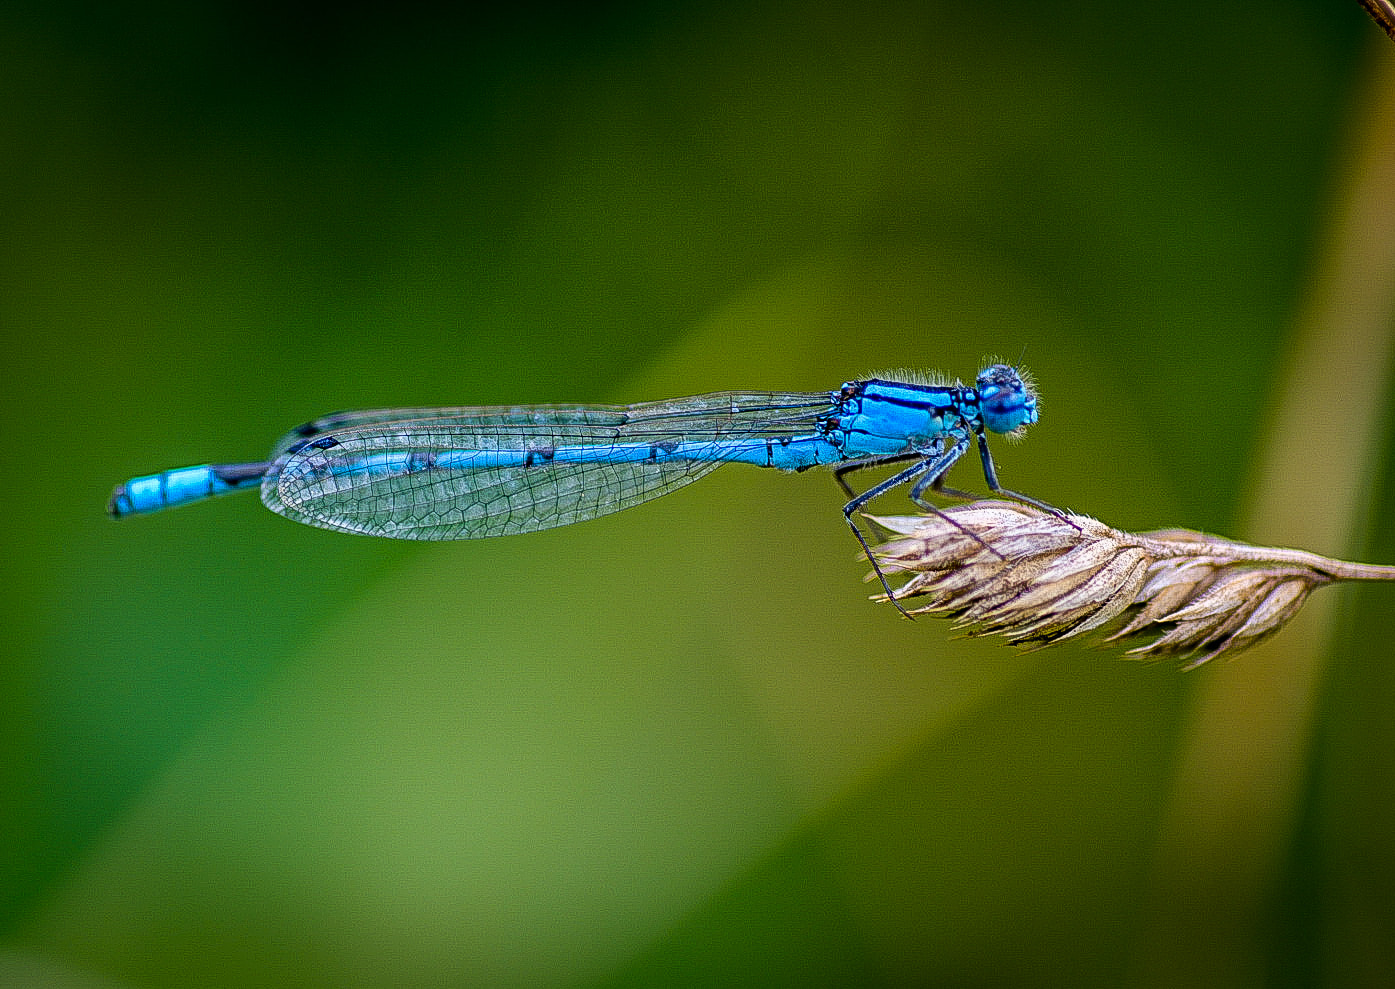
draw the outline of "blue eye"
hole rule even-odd
[[[985,429],[997,433],[1012,433],[1036,422],[1038,418],[1036,397],[1016,369],[1003,365],[994,365],[981,372],[976,383],[980,404],[980,414]]]

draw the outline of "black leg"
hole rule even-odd
[[[974,493],[948,487],[943,484],[944,474],[929,486],[934,493],[951,499],[965,501],[974,500],[981,496]]]
[[[916,452],[879,456],[850,461],[835,468],[832,474],[850,500],[859,496],[845,479],[846,475],[862,470],[910,460],[924,459],[924,455]]]
[[[868,502],[922,474],[926,475],[913,487],[913,495],[938,478],[944,475],[967,450],[967,438],[960,438],[951,449],[932,458],[923,454],[909,455],[919,458],[918,462],[851,499],[844,507],[844,515],[851,515]],[[897,459],[908,459],[907,455],[897,455]]]
[[[976,435],[986,483],[992,492],[1032,506],[1047,512],[1066,522],[1078,531],[1081,529],[1060,509],[1031,497],[1001,486],[998,480],[985,435],[981,432]]]
[[[893,488],[905,483],[934,466],[934,462],[923,459],[844,504],[843,515],[890,600],[899,612],[907,618],[912,618],[896,598],[895,593],[872,553],[869,544],[854,520],[853,514],[866,503]]]
[[[888,596],[897,609],[908,618],[912,617],[900,604],[885,575],[876,561],[866,540],[853,518],[854,513],[871,500],[922,475],[912,489],[911,497],[920,505],[949,523],[996,555],[1000,555],[976,535],[967,531],[951,517],[919,497],[924,488],[943,476],[968,449],[968,437],[961,437],[951,448],[933,459],[925,458],[849,501],[844,507],[843,512],[847,521]]]
[[[967,438],[961,438],[950,452],[955,457],[939,471],[931,470],[912,487],[909,496],[914,503],[952,525],[962,533],[972,539],[999,559],[1003,559],[1002,555],[979,536],[967,529],[954,518],[923,497],[926,487],[941,493],[941,482],[954,462],[967,451]],[[966,498],[975,497],[949,489],[955,494],[962,495]]]

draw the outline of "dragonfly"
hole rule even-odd
[[[842,513],[890,599],[905,614],[854,516],[870,501],[907,484],[911,501],[939,515],[926,493],[964,499],[972,496],[943,485],[948,472],[975,443],[989,490],[1060,515],[1057,509],[1000,485],[986,434],[1019,435],[1038,419],[1038,396],[1025,374],[1009,364],[991,364],[969,386],[906,373],[848,381],[832,392],[725,392],[633,405],[531,405],[504,407],[398,408],[334,413],[299,426],[279,441],[266,461],[184,467],[133,478],[115,487],[107,510],[115,518],[148,513],[257,487],[267,508],[294,521],[330,530],[400,539],[450,540],[513,535],[578,523],[650,501],[691,483],[727,462],[795,472],[827,465],[847,496]],[[868,468],[906,465],[858,494],[848,477]]]

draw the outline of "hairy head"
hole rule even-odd
[[[1038,404],[1036,394],[1030,383],[1016,368],[1003,364],[993,364],[981,371],[976,380],[976,389],[979,395],[981,417],[985,428],[994,433],[1007,434],[1019,433],[1038,420]]]

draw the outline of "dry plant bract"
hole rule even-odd
[[[970,635],[998,634],[1023,647],[1038,648],[1099,629],[1109,630],[1108,641],[1153,633],[1157,638],[1129,652],[1140,657],[1182,656],[1190,666],[1252,646],[1278,631],[1300,608],[1313,588],[1343,580],[1395,580],[1395,568],[1349,563],[1295,550],[1258,547],[1183,529],[1130,534],[1083,515],[1057,516],[1026,505],[1002,501],[982,501],[946,508],[942,515],[873,518],[895,536],[875,550],[877,562],[888,575],[908,574],[895,597],[910,613],[950,618]]]

